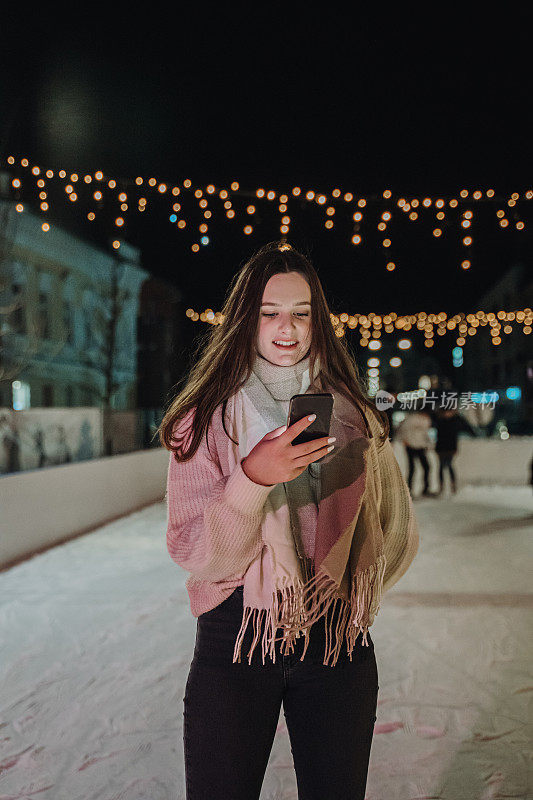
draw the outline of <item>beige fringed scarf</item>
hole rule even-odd
[[[302,634],[305,638],[302,660],[309,644],[309,628],[322,616],[326,616],[326,650],[323,664],[335,665],[345,636],[350,657],[359,632],[363,637],[363,644],[367,644],[367,633],[379,608],[386,564],[374,481],[367,481],[367,465],[373,439],[363,416],[357,407],[332,388],[322,389],[310,380],[308,367],[303,373],[300,393],[332,392],[334,400],[330,434],[337,437],[334,450],[311,468],[319,474],[320,494],[318,514],[312,514],[308,476],[303,473],[294,480],[275,485],[267,497],[262,525],[263,549],[245,572],[243,621],[235,643],[233,662],[241,661],[241,647],[248,624],[253,623],[253,642],[247,655],[249,661],[262,633],[262,659],[264,665],[266,653],[275,662],[275,641],[282,641],[280,652],[287,654],[294,650],[294,640]],[[287,423],[286,415],[254,371],[246,384],[228,400],[226,415],[228,430],[239,445],[228,439],[229,464],[232,469],[246,456],[266,433]],[[302,543],[302,526],[316,524],[314,557],[306,556]],[[320,369],[318,361],[315,365],[315,380]],[[333,618],[337,619],[335,630],[331,630]]]

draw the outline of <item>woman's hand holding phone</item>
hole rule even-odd
[[[245,473],[252,481],[261,485],[272,485],[293,480],[301,474],[309,464],[325,456],[333,447],[330,442],[335,441],[335,437],[322,437],[297,445],[292,446],[292,441],[314,421],[314,414],[311,418],[305,417],[292,424],[290,427],[282,426],[267,433],[240,463]]]

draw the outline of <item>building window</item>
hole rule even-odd
[[[30,387],[28,383],[24,381],[16,380],[12,382],[12,406],[14,410],[22,410],[30,408]]]
[[[66,342],[70,345],[72,345],[74,341],[73,336],[73,323],[72,306],[69,301],[64,301],[63,306],[63,322],[65,330]]]
[[[53,386],[50,384],[44,384],[42,392],[42,407],[53,407]]]
[[[90,348],[93,344],[93,335],[91,323],[90,319],[85,318],[85,347]]]
[[[41,338],[46,339],[50,338],[49,316],[48,309],[48,298],[46,292],[39,292],[39,304],[38,319],[39,329]]]
[[[23,334],[26,332],[24,308],[24,293],[21,286],[18,284],[12,284],[13,301],[15,305],[12,314],[11,325],[13,332]]]
[[[93,400],[93,393],[90,387],[84,387],[82,390],[82,404],[85,406],[92,406]]]

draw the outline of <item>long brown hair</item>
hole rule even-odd
[[[249,378],[257,354],[256,343],[260,310],[265,286],[272,276],[279,273],[299,272],[309,285],[311,290],[311,337],[309,374],[313,375],[317,354],[320,359],[320,372],[315,382],[325,391],[324,381],[357,405],[366,419],[365,410],[369,409],[378,416],[384,427],[381,442],[385,441],[389,434],[388,416],[378,409],[368,396],[353,355],[345,338],[336,335],[331,322],[330,312],[318,275],[308,258],[284,242],[276,241],[262,246],[234,276],[227,291],[222,310],[223,322],[211,327],[195,348],[192,365],[186,384],[171,402],[157,431],[162,445],[172,452],[178,462],[188,461],[194,456],[208,427],[214,411],[221,402],[223,427],[228,437],[232,438],[226,429],[225,416],[227,401]],[[173,434],[176,423],[184,418],[196,406],[192,435],[187,451]]]

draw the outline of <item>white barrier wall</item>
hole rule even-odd
[[[165,448],[155,448],[127,454],[15,473],[0,477],[0,567],[4,567],[47,547],[73,537],[149,504],[164,501],[167,471],[170,454]],[[460,438],[458,453],[454,462],[459,488],[467,484],[528,485],[530,478],[530,464],[533,453],[533,437],[512,437],[506,440]],[[428,455],[431,468],[430,488],[436,489],[438,480],[438,458],[431,450]],[[407,475],[407,457],[402,445],[394,442],[394,449],[403,473]],[[417,465],[413,488],[414,496],[421,490],[421,468]]]
[[[164,499],[170,452],[161,447],[120,455],[8,474],[0,477],[0,568],[53,544],[60,542],[150,504]]]

